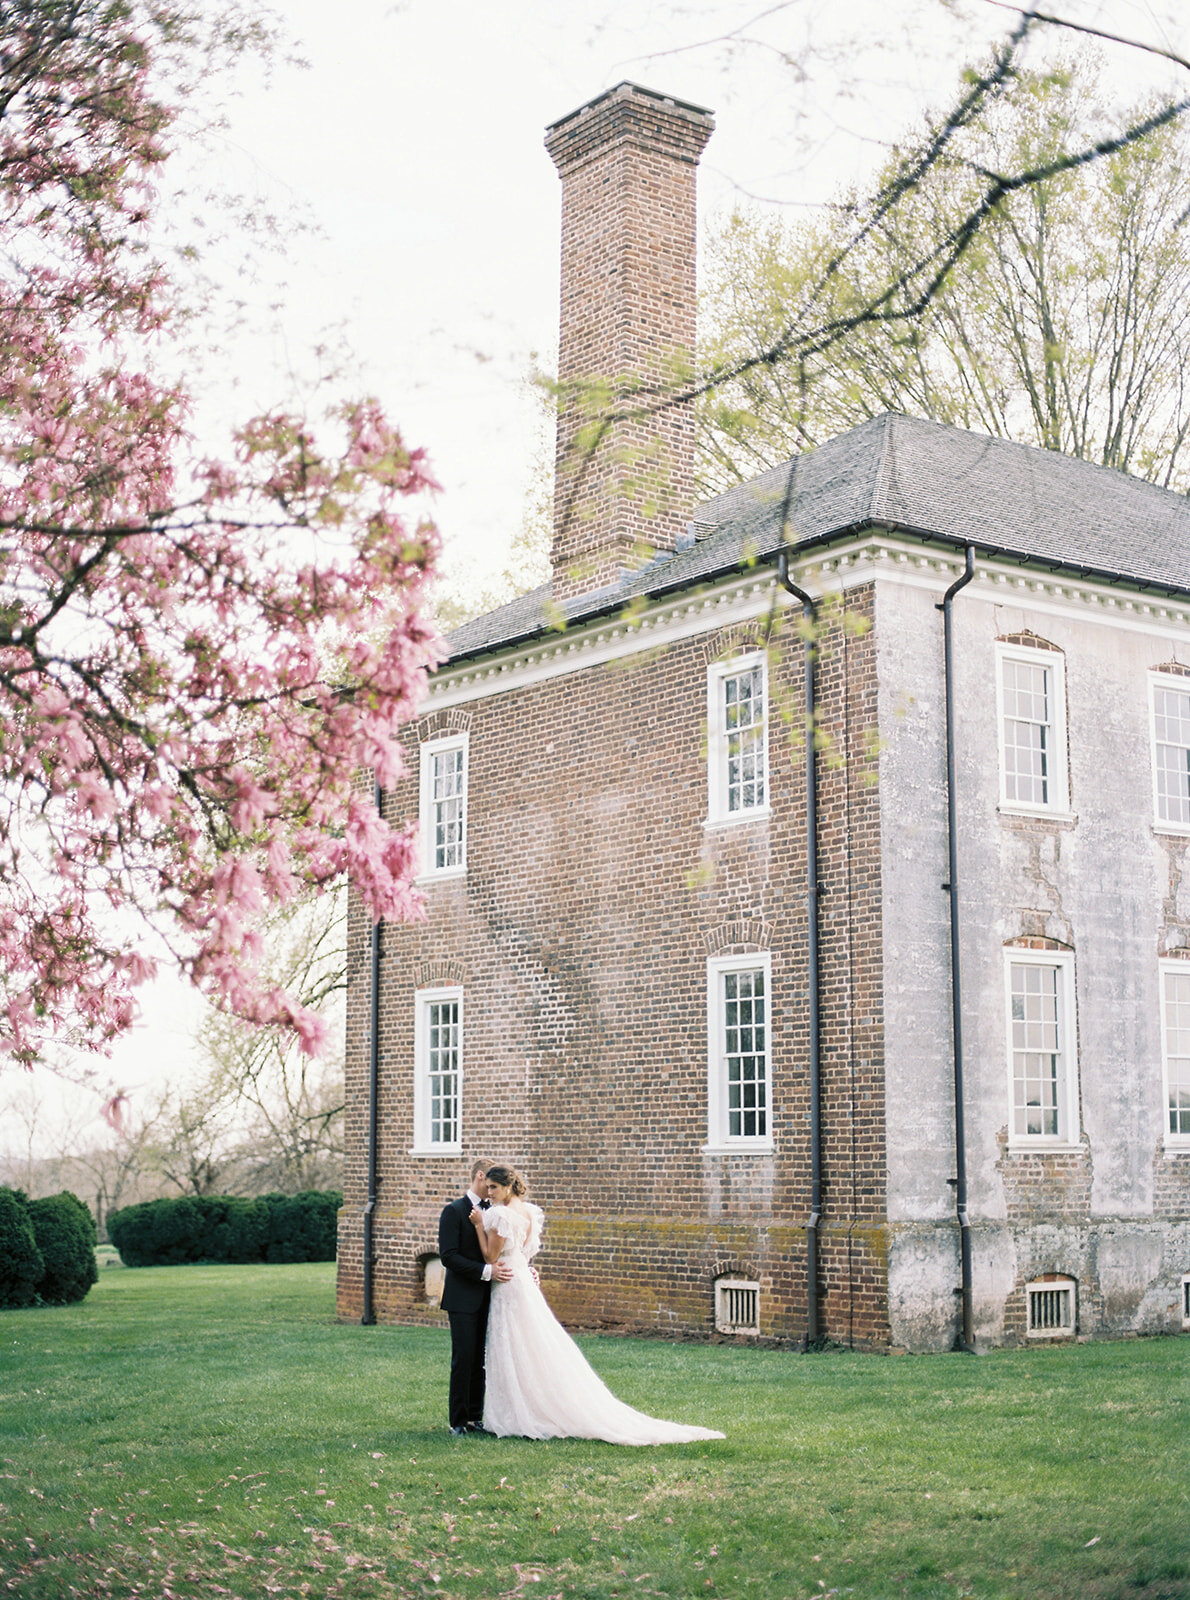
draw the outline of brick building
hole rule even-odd
[[[878,417],[742,487],[694,507],[691,418],[682,406],[648,411],[693,354],[695,167],[712,125],[707,112],[623,84],[549,129],[563,190],[560,456],[552,582],[455,632],[419,722],[405,730],[411,777],[382,801],[389,816],[420,818],[428,920],[379,932],[351,916],[348,1045],[349,1162],[338,1266],[340,1315],[431,1321],[436,1217],[473,1153],[511,1159],[549,1214],[542,1274],[554,1310],[571,1326],[930,1349],[1041,1338],[1180,1330],[1190,1325],[1190,656],[1190,511],[1184,498],[1077,460],[898,416]],[[611,381],[631,418],[603,439],[587,423],[588,383]]]

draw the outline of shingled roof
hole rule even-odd
[[[611,588],[574,597],[559,608],[551,602],[549,583],[455,630],[447,638],[451,661],[486,653],[546,632],[561,614],[573,624],[605,613],[638,596],[652,597],[713,580],[751,561],[773,561],[784,546],[805,551],[871,527],[885,527],[931,542],[955,544],[1060,571],[1172,594],[1190,594],[1190,502],[1185,496],[1073,457],[887,412],[701,505],[694,513],[694,535],[682,550],[659,555]]]

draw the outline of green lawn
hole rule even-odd
[[[1044,1600],[1183,1600],[1190,1595],[1190,1480],[1185,1409],[1190,1341],[1171,1339],[965,1356],[883,1358],[590,1338],[584,1348],[618,1394],[653,1413],[723,1428],[727,1442],[633,1450],[580,1441],[453,1440],[445,1430],[446,1332],[341,1326],[333,1321],[333,1267],[103,1268],[100,1283],[79,1307],[0,1313],[0,1594],[48,1600],[69,1597],[375,1597],[436,1595],[473,1600],[519,1597],[708,1596],[713,1600],[980,1596]]]

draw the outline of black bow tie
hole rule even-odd
[[[479,1203],[479,1209],[482,1211],[489,1209],[491,1204],[490,1200],[486,1199],[482,1199]]]

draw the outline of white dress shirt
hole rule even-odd
[[[479,1197],[469,1188],[466,1192],[466,1197],[471,1203],[473,1209],[481,1207],[481,1202]],[[485,1263],[482,1272],[482,1281],[490,1282],[492,1277],[492,1263]]]

